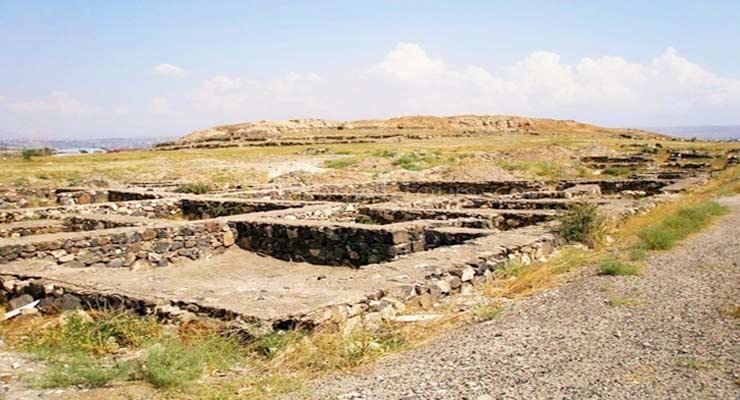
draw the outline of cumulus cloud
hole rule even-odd
[[[65,92],[59,91],[54,91],[46,99],[36,100],[23,100],[5,97],[0,97],[0,105],[12,112],[17,113],[54,113],[70,115],[85,115],[93,112],[93,107],[83,103]]]
[[[152,72],[158,75],[177,78],[184,78],[187,74],[186,70],[180,67],[170,64],[165,63],[154,66],[152,69]]]

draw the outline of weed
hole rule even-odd
[[[47,372],[44,375],[31,379],[29,383],[40,388],[49,388],[75,386],[96,387],[101,387],[106,385],[115,380],[125,379],[128,375],[129,365],[125,364],[109,366],[104,365],[101,361],[89,356],[82,354],[77,354],[63,359],[55,360],[49,363]]]
[[[487,321],[495,319],[503,310],[502,306],[491,304],[480,304],[475,306],[472,310],[477,320],[482,321]]]
[[[627,168],[621,167],[607,167],[602,171],[604,175],[615,176],[623,176],[631,174],[631,170]]]
[[[599,291],[604,292],[608,291],[611,289],[612,285],[612,283],[608,281],[603,281],[597,287]]]
[[[354,157],[348,157],[335,160],[328,160],[324,161],[323,165],[325,168],[336,169],[344,169],[348,167],[359,163],[359,159]]]
[[[713,369],[716,367],[713,363],[690,357],[680,358],[677,361],[677,365],[685,368],[702,371],[708,371]]]
[[[195,379],[200,378],[208,369],[226,370],[238,362],[243,356],[243,349],[235,338],[211,334],[188,341],[169,339],[160,341],[152,345],[147,349],[145,357],[138,364],[138,372],[142,379],[157,387],[180,387]]]
[[[385,150],[381,150],[373,152],[373,156],[380,157],[388,158],[395,157],[397,153],[394,151],[383,149]]]
[[[720,315],[737,319],[740,319],[740,305],[730,305],[728,306],[720,307],[718,311],[719,311]]]
[[[210,192],[214,189],[209,184],[205,183],[191,183],[182,185],[175,189],[175,192],[182,193],[201,194],[205,194]]]
[[[173,340],[168,340],[153,345],[147,350],[147,354],[139,364],[139,372],[144,380],[156,387],[171,387],[184,385],[188,382],[200,377],[205,372],[205,365],[202,361],[201,355],[186,348],[181,342]]]
[[[641,240],[645,248],[652,250],[664,250],[672,248],[681,240],[685,238],[692,233],[699,231],[711,221],[716,216],[722,215],[728,212],[727,208],[713,201],[709,201],[702,203],[683,207],[665,217],[659,222],[650,226],[645,227],[638,231],[637,235]]]
[[[645,260],[647,256],[647,252],[644,248],[640,247],[634,247],[636,248],[632,248],[627,251],[627,257],[632,261],[641,261]]]
[[[577,203],[569,206],[567,212],[560,220],[561,224],[560,229],[561,236],[569,242],[580,242],[592,247],[596,247],[601,244],[606,236],[608,230],[605,218],[599,212],[596,205],[587,203]]]
[[[634,275],[638,275],[640,271],[640,268],[634,265],[626,264],[620,260],[616,259],[605,259],[600,261],[597,266],[597,270],[599,275],[619,276]]]
[[[610,306],[614,307],[629,306],[627,307],[633,306],[637,306],[641,304],[641,302],[639,299],[632,297],[627,297],[625,298],[611,298],[608,302]]]
[[[79,353],[95,355],[103,355],[110,354],[124,347],[137,348],[161,335],[161,327],[153,318],[141,317],[128,313],[107,313],[100,315],[96,318],[85,318],[82,314],[76,313],[65,317],[64,322],[57,327],[44,329],[37,332],[32,332],[22,348],[42,358],[49,358],[61,353],[74,354]]]

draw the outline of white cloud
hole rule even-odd
[[[152,68],[152,72],[159,75],[164,76],[178,78],[183,78],[187,75],[187,71],[180,67],[170,64],[164,63],[155,66]]]
[[[412,81],[438,77],[447,72],[447,67],[443,61],[428,57],[425,50],[417,44],[401,42],[390,52],[385,55],[383,61],[374,66],[373,70],[390,75],[402,80],[410,80]]]
[[[4,97],[0,97],[0,105],[12,112],[19,113],[54,113],[72,115],[85,115],[93,112],[93,107],[84,104],[80,101],[65,92],[59,91],[55,91],[50,94],[47,99],[39,100],[22,100]]]

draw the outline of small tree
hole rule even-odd
[[[23,159],[29,161],[31,160],[33,156],[37,155],[37,153],[35,149],[24,149],[21,151],[21,155]]]

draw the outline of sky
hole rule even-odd
[[[173,137],[210,126],[264,119],[317,118],[345,120],[413,115],[501,114],[569,119],[615,127],[710,125],[740,125],[740,2],[735,1],[432,1],[244,1],[0,1],[0,138],[34,138]]]

